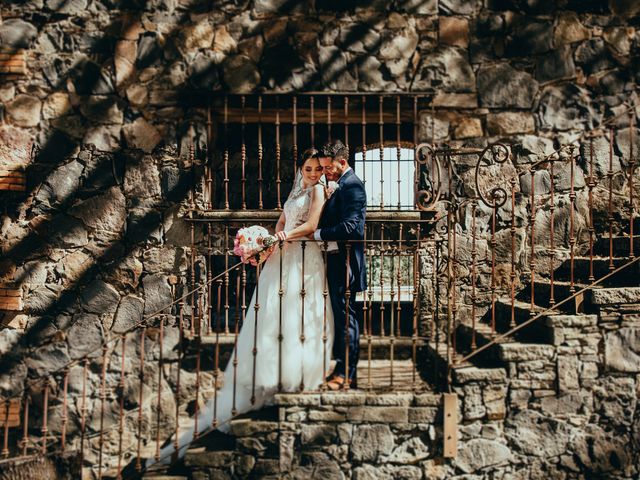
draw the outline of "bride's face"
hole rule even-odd
[[[323,172],[323,168],[319,163],[318,159],[314,158],[310,158],[305,162],[301,168],[302,173],[303,181],[306,186],[312,186],[318,183]]]

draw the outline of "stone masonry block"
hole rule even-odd
[[[368,394],[366,398],[366,405],[377,406],[407,406],[411,405],[414,399],[414,394],[408,393],[396,392],[398,393],[382,394]]]
[[[580,362],[578,361],[578,357],[562,355],[558,357],[558,388],[562,394],[576,390],[580,387],[579,374]]]
[[[438,409],[433,407],[410,407],[408,411],[408,421],[411,423],[427,424],[435,422],[438,414]]]
[[[436,407],[442,405],[442,396],[438,394],[421,394],[419,395],[415,395],[414,402],[416,406],[432,406]]]
[[[274,404],[280,406],[316,406],[321,404],[321,398],[320,394],[277,394],[274,399]]]
[[[338,412],[330,410],[324,411],[312,409],[308,413],[308,417],[307,417],[309,421],[328,422],[341,422],[346,421],[347,415],[342,412]]]
[[[364,405],[367,397],[366,393],[359,391],[353,391],[355,392],[342,393],[344,392],[334,393],[323,393],[321,396],[321,401],[323,405],[334,405],[347,406]]]
[[[408,407],[375,407],[350,407],[347,413],[347,418],[349,421],[360,422],[393,423],[406,423],[408,420]]]
[[[484,382],[492,384],[497,383],[502,383],[506,382],[506,371],[503,369],[483,369],[475,367],[465,367],[465,368],[454,369],[454,380],[459,384],[463,384],[471,382]]]
[[[512,361],[524,361],[540,359],[546,359],[550,360],[553,359],[555,353],[555,349],[552,345],[536,344],[507,343],[499,345],[499,355],[501,360],[509,362]]]

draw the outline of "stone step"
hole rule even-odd
[[[514,299],[512,308],[512,303],[510,298],[498,298],[495,304],[495,328],[498,333],[503,333],[508,331],[515,325],[512,325],[512,310],[513,308],[513,322],[516,326],[521,324],[543,311],[544,309],[535,304],[532,311],[530,302],[526,302],[516,299]],[[481,320],[489,325],[491,321],[491,310],[489,310]],[[516,333],[518,335],[528,335],[529,327],[525,327]]]
[[[631,286],[637,284],[636,275],[640,274],[640,264],[637,263],[630,266],[600,284],[604,286]],[[574,280],[584,284],[592,283],[589,279],[590,271],[590,261],[589,257],[576,257],[574,260]],[[612,271],[609,269],[610,263],[609,258],[601,257],[594,257],[593,262],[593,276],[595,281],[607,275]],[[554,273],[555,279],[561,281],[569,281],[571,274],[571,260],[567,260],[558,267]],[[629,261],[629,258],[614,258],[612,263],[615,268],[619,268]]]
[[[546,309],[572,296],[576,292],[586,287],[588,285],[574,281],[573,285],[567,281],[554,281],[552,291],[551,282],[546,279],[536,279],[534,283],[534,288],[532,293],[531,282],[527,283],[523,289],[516,294],[516,299],[526,302],[531,302],[533,293],[533,299],[536,306]],[[576,309],[576,301],[570,301],[557,308],[557,311],[575,313]],[[553,291],[554,304],[551,303],[551,295]]]
[[[374,336],[368,337],[361,334],[360,341],[361,360],[369,357],[368,353],[371,349],[371,358],[375,360],[384,360],[390,358],[392,342],[393,346],[394,358],[400,360],[405,360],[413,358],[414,344],[417,351],[424,343],[424,339],[418,338],[414,339],[410,337],[388,337]],[[214,368],[216,341],[218,342],[220,368],[224,368],[229,360],[232,352],[236,336],[232,334],[219,334],[216,340],[216,335],[202,335],[200,351],[201,357],[201,370],[206,371]],[[184,364],[185,369],[194,369],[197,352],[197,340],[191,337],[186,339],[187,343]]]
[[[622,236],[614,236],[612,239],[614,257],[621,257],[628,256],[630,252],[630,239],[628,235]],[[594,242],[594,254],[603,256],[608,258],[610,251],[610,240],[607,233],[605,233]],[[634,229],[634,255],[640,255],[640,231]]]
[[[452,358],[453,365],[451,379],[454,385],[461,385],[470,382],[504,382],[506,378],[506,371],[503,367],[505,363],[496,361],[497,355],[491,361],[487,361],[488,356],[481,354],[467,361],[462,361],[464,354],[459,351]],[[448,351],[445,343],[439,343],[429,342],[425,347],[427,370],[425,374],[429,376],[430,381],[441,388],[446,386],[447,380],[447,357]]]
[[[620,288],[595,288],[588,292],[589,301],[598,308],[615,305],[634,304],[640,304],[640,287],[622,287]]]

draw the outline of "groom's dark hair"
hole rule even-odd
[[[337,140],[331,144],[331,142],[327,143],[322,147],[321,152],[321,156],[333,158],[334,161],[343,159],[348,161],[348,150],[341,140]]]

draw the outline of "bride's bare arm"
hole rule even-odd
[[[308,237],[316,230],[325,200],[324,191],[323,186],[318,184],[313,187],[313,190],[311,204],[307,221],[295,228],[287,232],[286,233],[286,239],[291,240]]]
[[[278,220],[275,228],[275,232],[277,233],[281,231],[283,231],[286,221],[285,215],[283,210]]]

